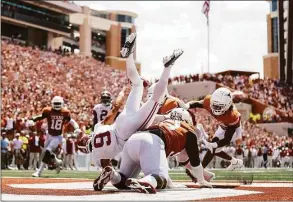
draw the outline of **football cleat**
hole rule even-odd
[[[133,51],[136,39],[136,33],[133,33],[129,35],[126,39],[126,41],[121,51],[120,51],[122,59],[123,58],[128,58],[131,53],[133,53]]]
[[[40,177],[40,175],[38,171],[34,173],[33,172],[32,177]]]
[[[106,166],[102,171],[100,175],[99,175],[97,179],[94,180],[93,187],[95,191],[101,191],[104,187],[111,179],[113,176],[113,168],[110,166]]]
[[[163,61],[165,68],[169,67],[169,66],[174,64],[177,59],[184,53],[184,51],[180,49],[175,49],[177,50],[174,50],[172,54],[169,56],[164,57],[163,60]]]
[[[232,170],[230,171],[237,169],[239,169],[243,167],[243,161],[241,159],[237,159],[237,162],[234,164],[231,163],[227,168],[227,170]]]
[[[198,182],[198,184],[200,187],[201,188],[213,188],[212,184],[206,181],[206,180],[202,180],[204,181]]]
[[[156,193],[156,189],[150,184],[146,182],[142,182],[137,180],[138,179],[130,178],[126,180],[126,186],[137,192],[141,193],[150,194],[154,194]]]
[[[213,179],[215,178],[215,174],[206,170],[205,169],[204,176],[205,181],[209,182]],[[187,167],[185,170],[186,174],[190,177],[193,182],[195,183],[197,182],[197,178],[194,176],[193,175],[189,169]]]

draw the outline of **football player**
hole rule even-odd
[[[51,102],[52,107],[46,107],[42,110],[42,114],[35,117],[30,120],[35,122],[39,120],[47,119],[48,127],[48,131],[44,147],[42,161],[39,168],[36,172],[31,175],[34,177],[40,177],[46,165],[53,161],[57,164],[57,173],[59,173],[61,168],[62,162],[61,160],[56,158],[55,154],[53,152],[58,146],[58,145],[62,143],[62,133],[64,124],[69,123],[73,126],[76,131],[79,127],[75,120],[71,119],[70,111],[64,107],[64,102],[63,98],[59,96],[55,96]]]
[[[176,60],[183,54],[183,50],[175,50],[171,56],[165,57],[163,59],[164,69],[159,80],[156,85],[152,97],[140,107],[143,93],[143,81],[137,71],[134,61],[133,54],[133,50],[136,38],[136,34],[132,33],[126,40],[125,44],[121,51],[121,56],[126,59],[126,64],[127,74],[132,86],[124,108],[115,121],[114,124],[106,125],[96,124],[94,131],[93,136],[88,143],[89,150],[91,150],[97,166],[105,167],[105,166],[109,165],[109,160],[113,158],[122,151],[123,146],[130,136],[139,130],[141,130],[150,126],[154,119],[154,115],[156,114],[167,87],[171,68]]]
[[[103,121],[108,114],[112,107],[112,98],[111,93],[108,91],[104,90],[101,94],[101,103],[96,105],[95,106],[93,109],[93,128],[91,129],[94,129],[94,126],[99,122]]]
[[[169,118],[142,131],[137,132],[130,137],[123,148],[121,165],[119,172],[115,171],[112,167],[108,166],[104,168],[100,176],[94,181],[94,190],[101,190],[110,180],[117,189],[125,189],[129,188],[142,193],[156,193],[156,189],[164,189],[170,182],[167,184],[168,178],[169,180],[167,157],[176,155],[182,152],[186,152],[191,164],[191,172],[198,180],[200,187],[213,187],[204,178],[204,171],[200,161],[198,148],[196,131],[194,125],[196,124],[192,114],[186,110],[181,108],[175,108],[170,113]],[[138,168],[141,168],[145,177],[139,180],[132,177],[134,172],[137,172]]]
[[[192,101],[186,104],[188,104],[190,108],[203,108],[207,110],[215,119],[221,123],[214,136],[211,143],[204,139],[202,140],[209,150],[205,155],[203,159],[202,164],[204,168],[208,165],[215,155],[225,159],[231,162],[227,169],[232,170],[243,167],[243,162],[241,159],[237,159],[227,154],[226,152],[222,151],[222,148],[230,144],[230,142],[234,142],[239,145],[242,139],[241,115],[238,111],[233,103],[233,96],[230,90],[226,88],[222,87],[217,89],[216,89],[212,95],[207,95],[203,100],[199,101]]]

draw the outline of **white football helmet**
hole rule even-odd
[[[64,106],[64,102],[63,98],[59,96],[55,96],[52,100],[51,102],[52,106],[53,109],[56,110],[61,110]]]
[[[232,94],[230,90],[226,88],[222,87],[217,89],[216,89],[212,95],[210,101],[210,107],[213,114],[218,116],[223,114],[232,106],[233,102]]]
[[[153,94],[156,83],[152,84],[148,89],[147,96],[147,100],[149,100]],[[162,103],[163,103],[165,99],[169,96],[168,90],[167,88],[165,92],[164,93],[164,97],[163,95],[160,101]]]
[[[174,120],[183,121],[187,122],[188,124],[193,125],[193,120],[189,112],[186,110],[182,108],[177,108],[173,109],[170,113],[170,119]]]

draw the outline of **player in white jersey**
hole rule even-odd
[[[127,75],[131,82],[132,87],[126,102],[125,107],[114,123],[111,125],[103,125],[99,123],[95,125],[93,136],[87,142],[88,151],[92,151],[94,160],[97,166],[105,167],[110,164],[108,160],[113,158],[122,151],[124,145],[128,138],[137,131],[146,128],[151,125],[159,108],[168,84],[168,80],[173,63],[183,54],[182,50],[175,50],[172,55],[164,58],[163,61],[165,67],[161,76],[155,87],[152,97],[140,107],[143,94],[143,81],[139,75],[136,68],[133,57],[133,50],[136,38],[136,34],[132,33],[127,39],[125,44],[121,51],[122,57],[127,58],[126,61]]]
[[[101,94],[101,103],[96,105],[95,106],[93,109],[93,128],[91,129],[94,129],[94,126],[99,122],[103,121],[108,114],[112,107],[112,103],[111,102],[112,100],[110,92],[105,90]]]

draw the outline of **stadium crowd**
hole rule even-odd
[[[1,169],[11,168],[10,165],[16,165],[18,169],[35,169],[40,162],[41,150],[44,145],[46,123],[37,122],[35,126],[30,126],[27,121],[33,116],[40,114],[43,107],[49,106],[53,95],[59,95],[63,97],[68,108],[84,133],[90,133],[93,106],[101,101],[99,97],[103,89],[107,89],[115,98],[124,85],[129,85],[125,72],[113,69],[103,63],[92,58],[69,54],[63,55],[53,50],[41,50],[37,47],[17,45],[11,42],[2,40],[1,61],[2,66],[1,79],[1,96],[2,100],[1,111],[1,155]],[[292,166],[293,159],[292,144],[292,138],[286,137],[280,137],[264,130],[249,122],[243,122],[243,145],[238,148],[231,146],[234,156],[242,156],[247,167],[260,167],[260,156],[272,156],[272,163],[267,166]],[[266,79],[250,81],[245,77],[216,76],[209,74],[182,76],[171,79],[169,83],[178,82],[190,82],[208,80],[222,83],[237,90],[241,90],[256,98],[275,106],[287,110],[288,115],[292,116],[292,87],[280,87],[278,82]],[[63,137],[63,143],[58,149],[58,153],[65,161],[65,167],[72,169],[75,164],[77,151],[74,137],[70,135]],[[217,122],[205,111],[197,110],[195,114],[198,122],[203,124],[208,134],[212,137],[217,127]],[[207,150],[202,146],[201,154]],[[260,134],[255,136],[252,134]]]

